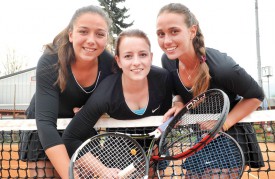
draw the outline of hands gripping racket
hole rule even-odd
[[[100,134],[93,137],[84,142],[75,152],[71,159],[69,171],[70,173],[70,179],[77,178],[85,179],[90,178],[111,179],[115,178],[120,179],[125,178],[143,178],[147,176],[148,172],[148,160],[144,151],[140,145],[136,141],[130,137],[125,135],[112,133],[107,133],[103,134]]]
[[[183,158],[191,155],[198,151],[208,143],[211,141],[221,128],[228,113],[229,107],[229,100],[225,93],[220,90],[212,89],[194,98],[188,103],[185,106],[176,116],[171,118],[158,127],[155,131],[145,134],[125,134],[121,136],[130,136],[126,139],[136,138],[134,139],[142,139],[150,137],[153,137],[147,155],[148,158],[139,159],[144,167],[137,167],[138,165],[135,161],[129,162],[122,167],[120,166],[108,166],[108,170],[116,176],[121,172],[124,173],[139,173],[138,176],[143,176],[137,178],[147,178],[149,165],[147,160],[149,158],[153,160],[174,160]],[[71,160],[70,175],[77,173],[77,176],[81,176],[87,171],[83,169],[75,171],[75,164],[80,162],[75,162],[80,159],[83,158],[84,154],[78,154],[82,149],[78,149]],[[160,155],[151,156],[155,140],[159,139],[162,134],[160,142]],[[95,161],[93,157],[99,158],[96,154],[96,150],[101,150],[101,147],[89,147],[92,149],[86,149],[86,153],[93,153],[91,161]],[[125,154],[117,155],[122,152],[123,151],[118,150],[110,153],[117,154],[116,158],[120,158]],[[126,148],[126,144],[123,142],[111,142],[109,138],[109,143],[122,143],[122,148]],[[83,148],[91,142],[87,141],[79,147]],[[105,161],[98,164],[103,164],[103,169],[109,163]],[[85,166],[89,163],[87,159],[81,166]],[[95,171],[92,175],[97,176],[99,172]],[[100,142],[96,142],[97,145],[102,146]],[[108,147],[109,150],[117,147]],[[89,150],[94,150],[94,152],[89,152]],[[125,164],[124,159],[121,162]],[[96,165],[92,164],[90,168]],[[128,176],[125,178],[132,178]],[[162,135],[163,131],[165,135]],[[98,137],[94,137],[93,140]]]

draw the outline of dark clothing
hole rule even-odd
[[[210,85],[209,89],[217,88],[223,90],[228,96],[230,100],[230,107],[231,109],[240,101],[241,97],[248,99],[249,98],[257,98],[262,101],[264,98],[264,94],[261,88],[253,78],[229,56],[214,49],[206,48],[206,62],[209,68],[209,71],[211,76]],[[183,99],[184,103],[189,102],[193,98],[192,93],[188,91],[189,89],[184,86],[181,82],[178,72],[178,60],[169,60],[165,53],[162,57],[162,66],[169,71],[172,77],[173,85],[173,95],[180,95]]]
[[[262,101],[264,98],[264,94],[262,89],[252,77],[230,57],[226,53],[222,53],[215,49],[207,48],[206,51],[206,62],[208,66],[211,77],[209,89],[217,88],[222,90],[228,95],[230,102],[230,110],[243,98],[247,99],[252,98],[256,98]],[[178,69],[178,59],[174,60],[170,60],[165,54],[162,57],[162,66],[170,72],[171,78],[173,82],[173,95],[180,95],[185,103],[191,100],[193,97],[192,91],[186,87],[182,83],[179,76]],[[242,145],[243,150],[246,155],[246,161],[250,161],[251,167],[260,167],[264,165],[261,154],[260,150],[259,145],[255,145],[255,141],[257,141],[255,133],[249,134],[250,138],[245,135],[240,135],[236,136],[232,135],[238,142],[242,142],[247,143]],[[253,131],[251,124],[243,124],[241,125],[237,124],[230,128],[228,132],[230,134],[237,131]],[[258,155],[255,155],[255,150]]]
[[[71,118],[74,116],[73,107],[82,107],[90,96],[98,86],[101,81],[105,78],[113,73],[114,58],[111,54],[105,51],[98,57],[98,69],[97,78],[94,84],[87,88],[83,88],[79,85],[74,76],[71,69],[71,66],[68,66],[68,78],[66,82],[66,88],[62,93],[59,87],[56,83],[58,76],[58,67],[57,69],[58,58],[57,54],[44,53],[39,60],[37,67],[36,74],[36,93],[33,98],[27,111],[27,115],[32,116],[31,118],[36,118],[37,127],[40,140],[44,150],[49,148],[63,143],[59,133],[56,128],[56,123],[58,118]]]
[[[147,107],[145,113],[142,115],[137,115],[130,109],[126,103],[123,93],[121,77],[122,73],[118,73],[110,76],[105,79],[98,87],[98,88],[88,100],[83,108],[75,115],[70,123],[64,132],[63,137],[64,142],[67,148],[69,155],[71,156],[77,148],[81,145],[83,141],[92,136],[91,131],[95,124],[102,115],[102,114],[107,113],[110,117],[121,120],[126,119],[138,119],[150,116],[162,115],[166,113],[171,107],[172,99],[172,94],[169,76],[168,72],[164,69],[157,67],[152,66],[150,71],[147,77],[148,79],[149,99]]]

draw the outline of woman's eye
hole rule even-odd
[[[178,30],[173,30],[172,29],[171,34],[173,34],[173,35],[178,33]]]
[[[104,33],[97,33],[97,36],[100,37],[105,37],[107,35]]]
[[[147,53],[143,53],[139,56],[143,57],[147,57],[148,56]]]
[[[81,30],[78,32],[81,34],[87,34],[87,31]]]
[[[158,31],[157,36],[160,38],[164,37],[165,34],[161,32],[159,32]]]
[[[129,59],[133,56],[130,55],[125,55],[124,58]]]

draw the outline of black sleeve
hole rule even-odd
[[[56,128],[56,124],[58,116],[59,96],[59,88],[55,84],[57,77],[57,72],[55,66],[57,61],[53,55],[49,55],[43,54],[38,63],[36,73],[36,84],[35,107],[35,114],[39,137],[42,145],[45,150],[50,147],[63,143],[61,138]]]
[[[241,67],[230,57],[228,55],[226,58],[226,64],[227,66],[220,69],[221,70],[222,70],[219,81],[228,89],[229,89],[234,93],[247,99],[252,98],[256,98],[263,102],[264,97],[264,94],[262,89],[254,79]]]
[[[87,139],[95,135],[93,128],[96,123],[103,114],[108,112],[108,98],[106,94],[110,94],[105,90],[110,90],[105,86],[101,84],[100,84],[97,89],[89,98],[86,103],[82,108],[73,118],[65,130],[62,136],[65,145],[69,155],[71,157],[78,147]],[[104,80],[102,83],[104,84]]]

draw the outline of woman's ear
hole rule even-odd
[[[119,68],[121,68],[121,65],[119,57],[118,57],[116,54],[115,59]]]
[[[72,31],[69,31],[68,34],[69,41],[72,43],[73,42],[72,38],[73,40],[72,35]]]
[[[196,25],[192,25],[190,28],[190,40],[193,40],[195,37],[197,32],[198,26]]]

